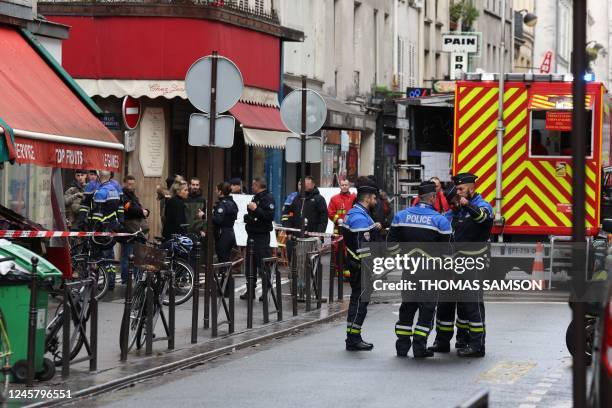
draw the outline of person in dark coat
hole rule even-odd
[[[164,223],[162,232],[162,236],[167,240],[171,238],[173,234],[185,233],[184,229],[181,225],[187,224],[187,209],[185,201],[188,196],[188,188],[186,184],[178,183],[174,183],[171,188],[172,197],[166,202],[164,213]]]
[[[147,235],[148,232],[148,224],[146,221],[150,213],[148,209],[143,208],[141,203],[135,192],[136,181],[134,176],[128,174],[124,179],[123,191],[124,195],[124,200],[123,204],[124,210],[124,225],[126,232],[134,233],[140,230]],[[121,267],[121,278],[122,284],[126,284],[128,276],[128,266],[129,257],[133,252],[133,242],[122,242]]]
[[[238,208],[231,195],[231,188],[230,184],[226,182],[222,182],[217,185],[217,194],[219,199],[215,204],[213,210],[212,221],[214,226],[215,248],[218,262],[226,262],[230,261],[231,251],[236,244],[234,229],[234,224],[237,218],[238,212]],[[197,214],[201,217],[205,217],[205,212],[200,210]]]
[[[301,205],[303,200],[300,194],[296,195],[293,200],[289,212],[292,214],[288,223],[289,227],[300,229],[302,220],[306,223],[305,231],[312,232],[318,232],[322,233],[326,231],[328,221],[327,216],[327,205],[325,200],[319,192],[312,176],[307,176],[304,183],[305,189],[305,204]]]

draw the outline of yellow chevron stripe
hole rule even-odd
[[[481,127],[484,122],[488,120],[493,122],[495,125],[496,121],[495,113],[497,110],[497,106],[493,105],[483,114],[468,128],[463,132],[461,134],[459,138],[458,144],[461,145],[478,129]]]
[[[548,177],[544,180],[555,180],[558,185],[571,196],[572,192],[571,184],[566,178],[562,177],[556,177],[556,173],[555,169],[552,164],[547,161],[538,162],[547,170],[547,175]],[[571,180],[571,166],[567,165],[566,170]]]
[[[474,87],[460,102],[459,107],[459,111],[460,111],[462,115],[464,113],[462,112],[466,105],[470,103],[472,99],[474,99],[478,94],[478,93],[482,91],[483,87]]]
[[[526,128],[526,124],[524,124],[524,121],[526,117],[526,111],[522,112],[524,113],[520,113],[507,125],[505,133],[506,135],[512,133],[516,127],[523,122],[523,129],[524,128]]]
[[[525,223],[530,226],[538,226],[537,222],[526,212],[522,215],[522,216],[518,218],[515,225],[522,225]]]
[[[476,164],[483,159],[486,155],[491,154],[491,150],[495,147],[497,142],[495,138],[492,138],[487,145],[482,148],[463,168],[469,169],[473,169]],[[476,147],[476,144],[471,145]]]
[[[459,162],[463,161],[466,157],[471,155],[475,150],[481,147],[483,143],[485,143],[487,138],[490,138],[489,143],[497,140],[494,136],[494,132],[496,127],[496,121],[492,121],[474,141],[468,145],[463,147],[460,151],[458,156]]]
[[[483,180],[479,179],[478,188],[480,191],[484,191],[489,188],[490,185],[494,182],[496,178],[496,174],[494,172],[491,176],[486,179]],[[490,168],[495,166],[496,162],[496,156],[492,155],[491,159],[485,163],[485,164],[482,168],[481,174],[483,174],[487,172]]]
[[[523,104],[527,98],[527,92],[522,92],[522,96],[521,94],[509,107],[504,110],[504,119],[506,119],[519,107]],[[518,87],[513,89],[518,90]],[[526,110],[525,113],[526,115]]]
[[[504,102],[508,101],[519,89],[520,88],[507,88],[504,93]]]
[[[475,115],[484,105],[488,103],[495,98],[498,93],[496,88],[492,88],[466,112],[463,112],[459,119],[459,127],[461,127]],[[497,106],[494,106],[495,110],[497,110]]]
[[[566,201],[562,194],[555,183],[548,182],[546,185],[548,187],[548,191],[560,202],[566,202]],[[550,180],[550,178],[546,178],[540,171],[540,170],[530,163],[527,163],[527,168],[533,175],[536,179],[543,180]]]
[[[587,165],[586,168],[586,175],[594,184],[596,181],[596,176],[591,167]]]
[[[503,152],[504,156],[508,153],[507,152],[511,150],[517,142],[522,141],[525,146],[526,144],[526,140],[524,140],[524,137],[528,128],[524,127],[518,131],[507,140],[505,140],[503,148]]]
[[[543,194],[538,188],[533,185],[531,179],[528,177],[524,177],[509,193],[504,196],[504,201],[509,200],[513,202],[510,206],[509,210],[503,212],[507,219],[508,219],[526,203],[530,205],[532,209],[535,209],[548,226],[554,226],[557,224],[547,213],[544,208],[535,207],[535,203],[531,202],[531,199],[523,192],[528,188],[535,196],[542,196]],[[555,214],[556,212],[556,205],[545,198],[542,201],[550,213]],[[562,222],[568,224],[569,222],[565,216],[561,217],[559,216]],[[522,197],[515,203],[512,201],[517,196]]]
[[[513,155],[503,161],[502,165],[502,171],[504,172],[513,165],[515,161],[522,157],[527,151],[526,145],[523,145],[517,149],[513,154]],[[523,168],[524,167],[520,166],[515,169],[512,175],[506,176],[504,174],[504,178],[503,183],[510,186],[516,176],[522,172]]]

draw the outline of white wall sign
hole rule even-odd
[[[466,72],[468,69],[468,53],[451,53],[451,62],[450,77],[453,81],[457,77],[457,73],[462,72]]]
[[[165,130],[166,132],[164,109],[160,107],[146,107],[141,121],[139,139],[139,160],[145,177],[162,177],[165,158]]]
[[[238,214],[234,226],[234,230],[237,246],[244,247],[247,245],[247,234],[244,221],[244,216],[247,212],[247,206],[251,201],[253,197],[252,195],[242,194],[231,194],[238,208]],[[270,247],[274,248],[278,247],[275,231],[270,231]]]
[[[459,53],[477,53],[478,51],[479,36],[476,34],[442,34],[442,51],[446,52]]]

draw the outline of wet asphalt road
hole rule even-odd
[[[550,408],[571,407],[571,360],[565,348],[564,336],[571,312],[565,303],[487,303],[487,356],[482,359],[467,360],[458,358],[453,352],[426,360],[402,359],[395,357],[393,327],[397,317],[398,305],[388,304],[371,305],[364,329],[364,337],[375,344],[373,352],[353,353],[343,351],[344,322],[339,321],[310,329],[304,333],[273,341],[219,358],[201,366],[175,373],[102,396],[84,404],[103,407],[271,407],[454,407],[480,390],[488,390],[492,407]]]

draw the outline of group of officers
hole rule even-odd
[[[494,209],[476,190],[476,176],[469,173],[461,173],[452,177],[453,183],[445,192],[437,191],[435,181],[422,182],[418,188],[418,200],[416,204],[395,214],[387,236],[386,252],[392,257],[399,252],[401,242],[414,243],[441,242],[470,243],[470,255],[488,256],[488,243],[493,223]],[[455,325],[457,329],[455,348],[459,357],[483,357],[485,353],[485,311],[481,290],[457,302],[436,302],[430,297],[419,300],[403,298],[399,312],[399,319],[395,326],[397,356],[406,357],[411,348],[415,358],[431,357],[436,353],[449,353]],[[372,257],[374,237],[378,227],[370,215],[370,210],[376,205],[378,190],[374,184],[357,184],[357,199],[341,224],[340,229],[347,249],[346,264],[350,272],[351,293],[347,319],[346,338],[346,349],[350,351],[365,351],[373,349],[373,345],[362,338],[362,328],[367,312],[368,303],[366,295],[368,280],[362,279],[367,258]],[[449,211],[441,213],[433,206],[442,194],[451,207]],[[434,326],[435,315],[436,338],[432,346],[427,348],[427,339]]]

